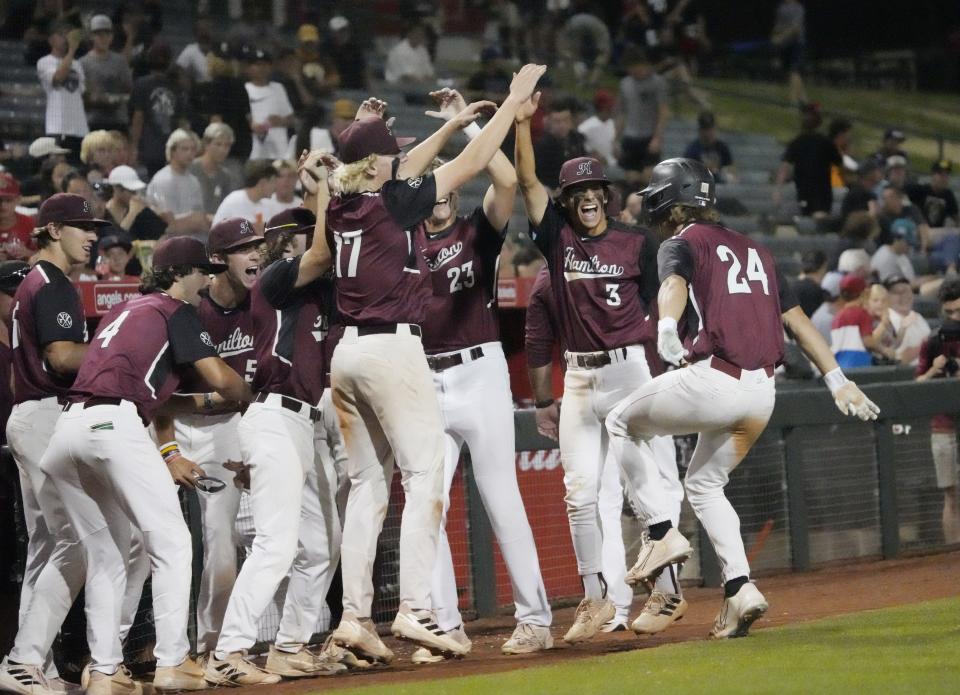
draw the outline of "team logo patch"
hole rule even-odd
[[[73,323],[72,317],[69,313],[65,312],[60,312],[57,317],[57,321],[59,325],[63,328],[67,329],[72,327]]]
[[[82,205],[82,209],[84,214],[91,214],[91,211],[88,200],[84,200]]]
[[[240,226],[240,234],[244,236],[253,234],[254,230],[251,224],[247,219],[242,219]]]
[[[204,331],[200,333],[200,338],[203,343],[211,348],[214,347],[211,337],[208,332]]]
[[[577,176],[589,175],[593,175],[592,168],[592,162],[587,161],[579,163],[577,170]]]
[[[417,177],[408,180],[408,184],[411,188],[418,189],[421,185],[424,177]]]

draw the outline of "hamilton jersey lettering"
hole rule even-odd
[[[217,346],[217,353],[222,357],[229,357],[239,355],[253,350],[253,335],[243,334],[238,326],[229,337],[222,341]]]
[[[424,248],[430,273],[432,292],[423,325],[423,342],[425,351],[430,354],[459,350],[500,339],[495,308],[495,289],[497,265],[506,230],[495,230],[479,206],[469,217],[458,217],[450,227],[435,235],[427,235],[425,225],[419,225],[416,234],[417,243]]]
[[[656,239],[647,229],[623,224],[607,217],[607,228],[602,234],[592,237],[579,235],[566,220],[558,205],[547,205],[541,224],[530,226],[532,238],[546,259],[556,308],[559,338],[567,350],[578,352],[593,352],[649,342],[654,338],[656,320],[647,315],[655,311],[655,300],[658,287],[656,271]]]
[[[13,363],[15,403],[55,396],[59,398],[66,397],[74,380],[74,374],[59,374],[44,359],[45,348],[52,343],[61,341],[85,343],[88,339],[83,308],[77,289],[57,266],[46,261],[39,261],[23,280],[15,295],[11,319],[11,345],[13,352]]]
[[[84,360],[70,394],[71,400],[79,401],[94,397],[115,397],[134,402],[142,416],[149,419],[177,389],[187,367],[202,359],[216,356],[213,340],[205,329],[195,308],[162,292],[153,292],[127,301],[114,307],[102,320]]]
[[[752,370],[774,365],[781,361],[784,349],[782,314],[798,304],[788,282],[784,279],[768,249],[751,238],[718,224],[696,223],[685,227],[678,235],[662,243],[658,256],[660,279],[676,274],[688,281],[689,301],[681,326],[681,336],[690,352],[690,362],[715,355],[743,369]]]
[[[202,294],[198,312],[202,324],[209,334],[218,354],[228,365],[251,383],[257,366],[254,348],[254,328],[249,294],[237,307],[227,308],[218,305],[205,290]],[[180,385],[179,393],[201,393],[213,390],[193,369],[188,369]]]
[[[387,181],[379,191],[333,197],[328,207],[326,222],[328,243],[332,251],[335,276],[336,303],[345,325],[370,325],[392,323],[423,323],[430,294],[428,279],[429,269],[423,255],[423,249],[414,242],[414,228],[430,216],[436,201],[436,185],[432,175],[420,179]]]

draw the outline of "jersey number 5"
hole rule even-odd
[[[760,282],[765,295],[769,295],[768,278],[764,270],[759,254],[755,248],[748,248],[746,278],[740,277],[742,266],[741,262],[730,248],[721,244],[717,249],[717,255],[723,263],[731,263],[727,276],[728,290],[730,294],[748,294],[752,292],[749,282]]]

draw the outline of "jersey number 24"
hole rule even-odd
[[[733,251],[725,245],[719,245],[716,250],[718,256],[722,262],[731,264],[727,274],[727,282],[729,294],[748,294],[752,292],[750,282],[759,282],[765,295],[769,295],[768,277],[763,267],[760,256],[755,248],[748,248],[746,271],[745,277],[741,277],[742,263]]]

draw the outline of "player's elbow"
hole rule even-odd
[[[79,368],[79,364],[83,353],[76,354],[75,348],[76,344],[68,341],[56,341],[46,346],[44,353],[44,358],[47,365],[55,372],[62,375],[67,375],[75,373]]]

